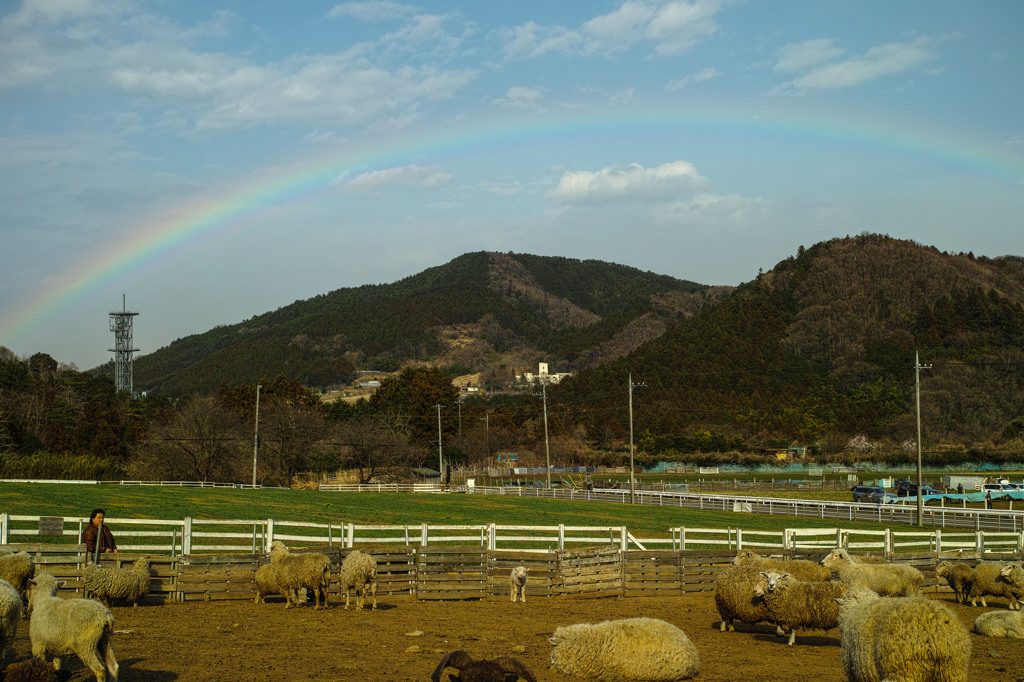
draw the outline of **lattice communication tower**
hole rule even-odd
[[[110,329],[115,335],[115,347],[108,350],[114,353],[115,373],[115,391],[127,391],[133,395],[133,353],[140,351],[133,347],[133,317],[139,313],[127,311],[123,295],[123,310],[119,312],[110,312]]]

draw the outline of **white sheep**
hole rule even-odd
[[[1006,611],[1000,610],[985,612],[977,617],[973,625],[974,632],[980,635],[991,637],[1002,637],[1020,639],[1024,639],[1024,611],[1020,610],[1014,611]]]
[[[279,586],[287,591],[286,598],[286,609],[294,605],[299,607],[299,591],[304,588],[315,595],[315,608],[319,610],[321,594],[324,600],[324,608],[329,608],[330,559],[322,553],[291,553],[282,541],[274,541],[271,546],[270,556],[271,564],[274,565]]]
[[[288,598],[288,594],[286,589],[281,587],[277,580],[277,573],[274,564],[266,564],[259,567],[255,573],[254,578],[256,589],[255,603],[266,603],[265,598],[269,595],[282,595]]]
[[[936,571],[936,576],[945,579],[954,592],[955,603],[965,603],[972,589],[974,580],[974,569],[968,564],[961,562],[953,562],[943,561],[938,564]]]
[[[839,607],[836,599],[844,594],[848,587],[840,583],[815,581],[799,581],[789,574],[770,571],[760,573],[761,579],[755,589],[755,597],[761,597],[767,605],[773,621],[778,625],[790,629],[789,647],[795,644],[797,628],[813,628],[826,630],[838,627],[838,615]]]
[[[846,550],[840,548],[834,550],[821,560],[820,564],[835,573],[839,581],[845,584],[852,589],[867,589],[875,592],[881,596],[904,597],[913,595],[917,593],[923,581],[923,574],[916,568],[903,564],[865,564],[852,559]]]
[[[376,560],[370,555],[354,549],[344,560],[340,569],[338,583],[340,588],[345,590],[346,596],[345,609],[349,609],[350,593],[354,589],[357,596],[357,608],[362,611],[365,595],[369,592],[372,596],[373,601],[372,610],[376,610],[377,570]]]
[[[36,566],[28,553],[22,551],[0,555],[0,578],[10,583],[24,599],[27,593],[27,583],[35,574]]]
[[[89,564],[82,570],[84,589],[107,606],[115,599],[131,602],[136,608],[139,600],[149,593],[151,582],[149,557],[140,557],[128,568],[105,567],[95,564]]]
[[[789,573],[797,580],[804,581],[826,581],[830,579],[831,573],[828,569],[814,562],[806,560],[797,560],[781,561],[762,556],[751,550],[739,550],[731,562],[733,566],[748,566],[758,571],[775,571]]]
[[[527,568],[523,566],[517,566],[511,570],[510,579],[510,597],[512,604],[518,600],[524,603],[526,602],[526,596]]]
[[[99,682],[105,682],[108,672],[113,680],[117,679],[119,666],[115,657],[112,642],[114,619],[110,609],[97,601],[89,599],[63,599],[57,596],[57,590],[66,583],[46,573],[40,571],[29,583],[29,612],[31,616],[29,632],[34,656],[44,660],[48,654],[54,656],[54,669],[60,671],[61,658],[74,654],[91,670]]]
[[[972,606],[976,606],[976,601],[980,599],[983,607],[987,607],[986,596],[1004,597],[1008,600],[1010,611],[1019,608],[1018,598],[1024,597],[1024,584],[1018,586],[1002,575],[1003,564],[991,562],[983,562],[974,567],[974,581],[969,596]]]
[[[950,607],[939,601],[921,597],[881,598],[875,593],[864,589],[851,589],[838,600],[841,605],[839,615],[842,663],[849,682],[881,682],[885,680],[900,680],[904,682],[965,682],[971,657],[971,640],[967,629]]]
[[[589,678],[621,678],[640,681],[665,682],[691,678],[698,674],[700,665],[697,649],[684,632],[677,627],[664,621],[650,618],[631,618],[590,624],[586,623],[557,627],[549,641],[553,644],[550,659],[551,664],[561,673]]]
[[[750,624],[769,622],[772,617],[764,600],[754,598],[754,591],[760,579],[759,571],[749,566],[735,566],[718,575],[714,597],[717,609],[721,618],[720,631],[733,631],[735,619]],[[784,634],[780,626],[776,626],[776,634]]]
[[[17,629],[21,619],[23,605],[21,597],[18,592],[8,581],[0,579],[0,668],[5,664],[13,650]]]

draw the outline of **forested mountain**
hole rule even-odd
[[[450,374],[481,373],[500,384],[501,367],[506,374],[518,367],[534,367],[538,360],[549,362],[553,371],[576,370],[620,357],[662,333],[671,324],[728,295],[730,287],[715,288],[610,263],[528,255],[478,252],[464,255],[448,263],[394,283],[341,289],[233,324],[175,341],[170,345],[136,359],[134,386],[151,394],[174,397],[189,393],[211,394],[223,384],[243,384],[279,374],[308,386],[319,388],[351,382],[356,369],[396,370],[411,362],[424,362],[446,369]]]
[[[636,390],[635,421],[644,432],[640,445],[648,452],[729,449],[742,442],[785,445],[793,441],[836,452],[852,447],[916,450],[915,352],[920,352],[921,408],[927,443],[985,450],[1010,446],[1024,452],[1024,260],[1018,257],[976,258],[971,254],[948,254],[912,242],[868,234],[823,242],[799,252],[740,288],[719,304],[707,307],[625,358],[583,371],[551,392],[557,400],[580,407],[565,417],[596,435],[609,430],[608,410],[618,412],[618,435],[623,434],[626,375],[646,385]],[[610,386],[623,387],[610,403],[606,398]]]

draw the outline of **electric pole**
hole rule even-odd
[[[919,353],[915,350],[915,378],[916,400],[917,436],[917,526],[923,526],[922,472],[922,454],[921,431],[920,398],[920,369],[931,369],[931,365],[921,365],[919,361]]]
[[[489,467],[491,463],[490,460],[489,433],[489,413],[485,413],[485,417],[479,418],[485,422],[485,436],[486,442],[487,460],[487,464]]]
[[[442,444],[441,415],[441,410],[444,405],[438,404],[434,406],[437,408],[438,430],[438,441],[439,463],[439,483],[443,483],[444,477],[443,451]]]
[[[631,504],[635,503],[634,445],[633,426],[633,386],[640,387],[645,384],[633,384],[630,372],[628,376],[629,392],[629,423],[630,445],[630,496]]]
[[[547,412],[546,399],[546,383],[542,382],[543,409],[544,421],[545,446],[546,458],[546,472],[547,488],[551,490],[551,470],[549,445]]]
[[[254,449],[253,473],[252,480],[252,484],[255,489],[257,478],[257,462],[259,442],[258,428],[259,422],[259,405],[261,385],[257,385],[255,409]]]

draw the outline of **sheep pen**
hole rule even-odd
[[[505,589],[486,598],[457,601],[420,599],[408,594],[390,594],[376,611],[292,609],[254,606],[251,591],[237,599],[179,602],[135,609],[115,605],[112,610],[117,619],[116,649],[121,665],[120,679],[185,680],[203,682],[228,679],[272,680],[286,674],[291,678],[321,681],[374,679],[427,680],[445,653],[464,648],[476,659],[518,658],[544,682],[581,682],[581,678],[549,670],[550,636],[556,627],[577,622],[596,622],[643,615],[664,620],[684,630],[701,655],[700,681],[817,682],[843,679],[838,631],[800,633],[798,646],[789,648],[766,627],[725,634],[718,631],[714,592],[704,591],[672,596],[640,596],[624,598],[533,598],[525,605],[511,605]],[[976,636],[969,679],[1015,680],[1004,672],[1020,659],[1020,640]],[[15,643],[14,661],[32,656],[25,622],[21,623]],[[75,682],[91,681],[91,674],[73,656],[63,666]],[[948,604],[969,628],[982,610],[952,603],[951,593]],[[297,656],[296,642],[322,642],[329,632],[330,646],[305,646]],[[187,649],[168,646],[169,642],[187,643]]]

